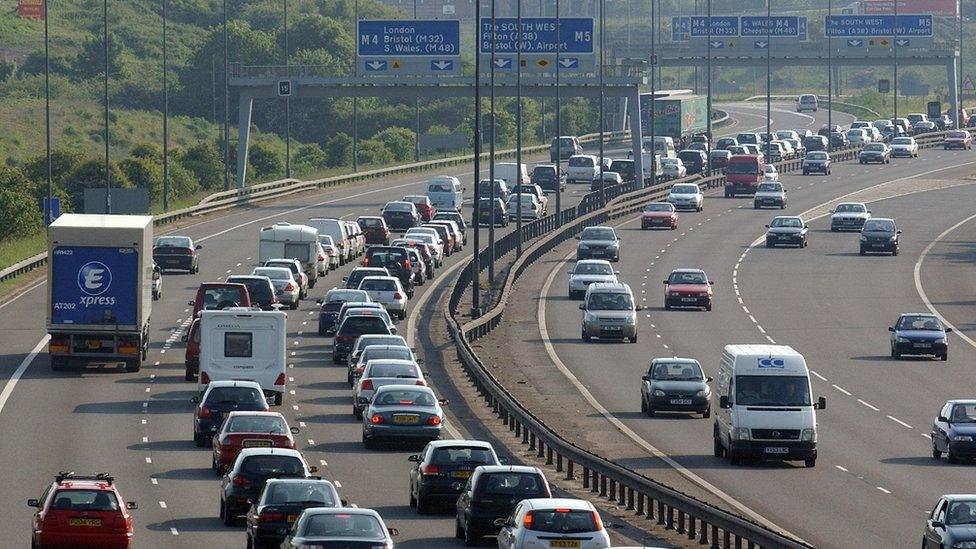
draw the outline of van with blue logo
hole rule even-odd
[[[70,365],[91,363],[108,364],[123,363],[129,372],[138,371],[147,355],[153,291],[153,218],[149,216],[125,215],[64,214],[51,224],[48,231],[48,294],[47,327],[51,339],[48,346],[51,368],[57,371]]]
[[[814,400],[808,369],[803,356],[791,347],[782,345],[750,344],[738,344],[725,346],[716,378],[716,390],[712,393],[718,402],[713,404],[715,419],[713,429],[714,457],[728,457],[734,466],[745,459],[803,460],[807,467],[815,467],[818,437],[816,411],[825,409],[826,401],[824,397]]]

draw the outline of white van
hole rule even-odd
[[[530,177],[528,173],[527,165],[523,163],[519,165],[515,163],[496,163],[495,168],[495,178],[504,180],[511,189],[522,184],[530,184]]]
[[[654,136],[654,151],[662,158],[676,158],[677,154],[673,138],[668,136]]]
[[[818,99],[816,95],[810,94],[802,94],[796,98],[796,112],[803,112],[808,110],[816,113],[818,109]]]
[[[303,271],[308,276],[308,287],[314,287],[318,277],[319,245],[318,234],[315,228],[305,225],[296,225],[285,222],[280,222],[271,226],[260,228],[259,255],[259,260],[262,265],[267,261],[273,259],[296,259],[301,263]]]
[[[316,230],[317,234],[330,236],[338,248],[339,262],[342,266],[353,258],[352,244],[350,241],[350,236],[344,221],[332,218],[326,218],[310,217],[307,224]]]
[[[734,466],[746,457],[789,460],[804,460],[806,467],[814,467],[817,459],[817,434],[816,409],[825,409],[826,403],[824,396],[814,403],[806,362],[803,356],[787,345],[743,344],[725,346],[716,380],[718,389],[713,393],[719,402],[712,407],[716,411],[713,432],[715,457],[728,456]]]
[[[428,180],[427,189],[427,195],[435,209],[438,211],[461,211],[463,204],[463,194],[464,190],[458,178],[453,176],[437,176]]]
[[[258,382],[265,394],[273,397],[275,404],[281,405],[286,388],[286,313],[279,311],[262,311],[255,308],[234,307],[222,310],[206,310],[200,312],[199,341],[199,365],[198,390],[202,393],[210,382],[225,380],[241,380]]]

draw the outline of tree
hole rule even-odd
[[[214,191],[223,189],[223,170],[222,153],[216,141],[207,141],[195,144],[186,150],[181,159],[181,164],[192,173],[202,189]]]
[[[100,159],[91,159],[80,164],[67,180],[65,190],[69,198],[73,211],[84,211],[84,190],[88,188],[104,188],[105,180],[104,160]],[[112,162],[109,169],[112,187],[132,187],[131,183],[116,163]]]
[[[120,162],[119,166],[126,177],[136,188],[144,189],[148,191],[151,204],[161,200],[162,194],[162,182],[163,180],[161,164],[152,158],[136,156],[130,156]]]
[[[394,161],[394,157],[390,150],[380,141],[373,139],[369,139],[360,142],[359,147],[359,156],[361,164],[374,165],[381,165],[390,164]]]
[[[104,56],[102,34],[86,38],[82,46],[82,51],[78,53],[75,68],[77,73],[83,77],[92,77],[104,74],[105,57]],[[125,47],[118,35],[110,32],[108,36],[108,59],[109,75],[114,76],[124,75],[123,55]]]
[[[180,162],[178,154],[171,152],[168,166],[170,199],[190,196],[197,193],[201,190],[200,182],[191,170],[190,170]]]
[[[156,144],[148,143],[142,143],[134,146],[129,152],[129,156],[150,159],[162,163],[162,148]]]
[[[29,193],[8,187],[0,187],[0,240],[5,240],[11,238],[23,237],[35,234],[39,231],[42,225],[42,215]]]
[[[349,25],[336,19],[315,14],[310,14],[297,20],[289,29],[289,46],[293,51],[321,49],[334,58],[342,61],[343,67],[347,70],[351,68],[351,60],[355,58],[354,44]]]
[[[409,129],[398,127],[390,127],[372,136],[373,139],[383,144],[392,154],[395,160],[409,160],[414,157],[415,145],[415,133]]]
[[[347,134],[341,131],[329,139],[324,147],[324,151],[327,157],[327,165],[331,167],[336,167],[350,165],[352,162],[352,153],[353,139]]]
[[[284,163],[278,152],[272,147],[263,143],[256,143],[250,146],[248,157],[249,163],[253,171],[253,178],[262,180],[272,177],[278,177],[282,175],[284,171]]]
[[[319,147],[313,144],[306,144],[299,147],[294,156],[294,163],[297,170],[302,173],[307,174],[313,173],[328,166],[329,159],[326,153]]]
[[[70,202],[69,197],[65,191],[67,179],[75,172],[85,159],[83,155],[77,151],[64,149],[54,149],[51,154],[51,166],[53,194],[62,197],[62,211],[69,211]],[[28,179],[37,183],[35,190],[35,197],[38,204],[47,194],[47,164],[45,155],[41,154],[26,161],[21,169]]]

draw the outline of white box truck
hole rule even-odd
[[[153,234],[153,220],[152,216],[75,214],[63,214],[50,225],[48,231],[48,292],[47,329],[51,339],[48,346],[51,368],[58,371],[74,360],[106,364],[123,362],[129,372],[138,371],[147,355],[152,302],[153,264],[152,256]]]
[[[198,390],[202,393],[210,382],[224,380],[244,380],[258,382],[265,394],[274,398],[275,404],[281,405],[286,387],[286,313],[279,311],[263,311],[255,308],[234,307],[222,310],[205,310],[200,312],[199,343],[199,363]]]
[[[789,346],[756,344],[727,345],[724,350],[716,379],[717,389],[713,393],[718,400],[713,431],[715,457],[728,456],[734,466],[744,458],[792,460],[804,460],[806,467],[815,467],[818,441],[816,410],[825,408],[826,400],[823,396],[814,402],[808,369],[803,356]]]

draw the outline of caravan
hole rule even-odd
[[[815,467],[818,441],[816,410],[826,408],[826,399],[813,400],[808,368],[802,355],[787,345],[727,345],[722,356],[717,377],[717,389],[714,393],[718,399],[713,430],[715,457],[728,456],[734,466],[744,458],[803,460],[807,467]]]
[[[263,227],[260,231],[259,260],[262,265],[266,262],[273,259],[295,259],[300,263],[303,271],[308,276],[308,286],[313,287],[318,277],[318,266],[320,250],[318,236],[315,228],[305,225],[295,225],[285,222],[280,222],[268,227]]]
[[[233,380],[255,381],[259,384],[266,395],[273,396],[275,404],[281,405],[286,387],[286,313],[279,311],[262,311],[256,308],[237,307],[223,310],[206,310],[201,312],[199,324],[199,368],[198,391],[202,393],[212,381]]]

